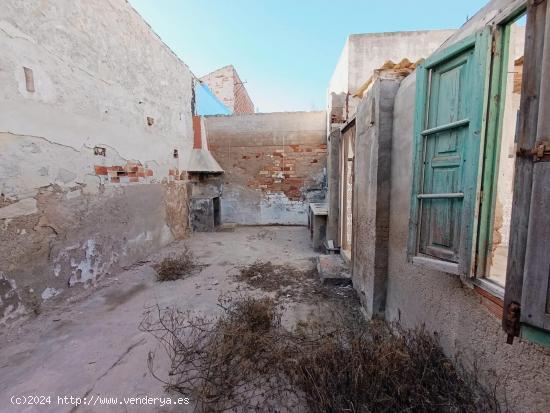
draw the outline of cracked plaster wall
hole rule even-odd
[[[187,227],[186,184],[178,179],[186,164],[192,147],[192,73],[158,37],[125,0],[60,0],[53,2],[6,0],[0,9],[0,103],[0,278],[0,323],[30,310],[32,298],[49,299],[71,285],[96,282],[97,277],[137,260],[174,239],[185,236]],[[24,68],[32,69],[34,92],[27,90]],[[93,155],[96,145],[106,149],[105,156]],[[173,158],[174,149],[178,150],[179,158]],[[148,126],[147,117],[153,118],[153,124]],[[113,165],[125,171],[117,173]]]

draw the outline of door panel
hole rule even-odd
[[[466,142],[469,136],[468,107],[468,79],[470,75],[473,48],[455,58],[431,69],[427,119],[425,123],[428,127],[422,134],[424,138],[424,171],[421,191],[419,196],[421,204],[419,249],[420,253],[453,262],[458,262],[460,245],[463,196],[464,163]]]

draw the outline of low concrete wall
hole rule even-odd
[[[356,134],[355,145],[353,201],[353,232],[352,269],[353,283],[369,316],[383,316],[385,308],[388,255],[389,218],[390,206],[390,183],[392,135],[394,99],[401,81],[401,77],[381,75],[373,84],[358,108],[356,116]]]
[[[339,231],[340,197],[340,156],[339,149],[340,147],[341,133],[340,129],[335,129],[328,135],[327,174],[327,200],[328,212],[326,234],[326,239],[334,242],[335,246],[339,246]]]
[[[289,112],[227,116],[214,116],[205,118],[205,127],[210,150],[225,172],[222,199],[222,221],[248,225],[280,224],[285,225],[306,225],[308,203],[324,199],[326,160],[327,147],[326,143],[325,112]]]
[[[98,277],[131,263],[173,240],[185,236],[187,225],[186,185],[179,179],[192,146],[192,73],[152,31],[125,0],[33,2],[5,0],[0,9],[0,86],[2,90],[0,122],[0,323],[25,313],[40,300],[48,298],[69,286],[94,283]]]

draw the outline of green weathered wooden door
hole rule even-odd
[[[417,210],[416,241],[416,253],[460,265],[460,272],[467,273],[469,251],[471,247],[478,186],[478,167],[482,142],[486,73],[488,54],[488,33],[482,32],[450,51],[445,51],[429,59],[420,69],[419,77],[420,97],[416,137],[419,166],[415,173],[417,185],[413,197]]]
[[[465,143],[470,138],[468,112],[468,80],[473,54],[473,49],[432,69],[430,75],[430,87],[426,123],[427,127],[422,133],[425,148],[424,165],[424,173],[421,192],[418,196],[422,203],[419,252],[448,261],[458,262],[462,212],[464,193],[463,187],[464,175]]]

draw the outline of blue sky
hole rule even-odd
[[[344,2],[317,0],[128,0],[160,36],[199,77],[227,64],[233,64],[237,70],[257,108],[263,112],[295,110],[318,110],[324,108],[326,88],[347,37],[351,33],[458,28],[487,2],[483,0],[393,0],[352,0]]]

